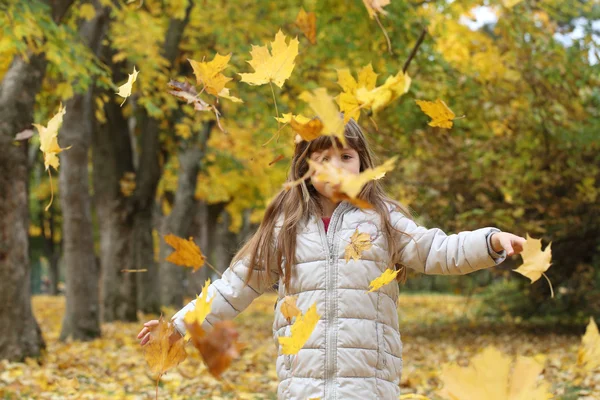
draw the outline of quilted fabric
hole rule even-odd
[[[327,233],[321,219],[314,216],[298,226],[296,257],[290,283],[290,293],[285,293],[283,282],[279,281],[279,298],[277,302],[273,326],[273,337],[278,347],[277,336],[290,336],[290,325],[280,312],[281,303],[286,295],[298,295],[297,305],[304,312],[315,302],[321,318],[311,336],[297,355],[282,355],[280,347],[275,367],[279,378],[278,399],[398,399],[400,394],[399,385],[402,369],[402,344],[396,307],[399,293],[398,284],[391,283],[374,292],[368,293],[369,283],[392,264],[387,255],[387,242],[381,231],[379,216],[373,211],[359,209],[344,201],[334,210]],[[400,212],[390,209],[390,218],[396,229],[409,235],[398,234],[396,238],[402,251],[398,261],[410,268],[425,274],[465,274],[501,263],[506,257],[505,252],[497,254],[490,251],[487,236],[498,228],[489,227],[447,235],[438,228],[427,229],[418,225]],[[209,297],[216,296],[205,322],[206,329],[219,320],[232,319],[264,291],[254,273],[248,286],[244,287],[243,282],[248,270],[244,262],[240,261],[228,268],[221,278],[212,283],[209,288]],[[356,228],[371,235],[373,246],[362,253],[361,260],[345,262],[344,250]],[[195,299],[178,312],[173,319],[178,330],[185,335],[183,317],[186,312],[194,307]],[[273,273],[271,282],[276,283],[280,277]]]

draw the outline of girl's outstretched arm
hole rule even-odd
[[[395,211],[391,213],[392,223],[399,232],[397,233],[400,255],[398,262],[421,273],[430,274],[461,275],[498,265],[506,259],[506,251],[495,252],[490,241],[492,233],[500,232],[499,228],[489,227],[448,235],[438,228],[428,229],[418,225],[412,220],[399,212]]]
[[[249,272],[249,268],[245,259],[241,259],[227,269],[221,278],[214,281],[208,288],[208,299],[214,298],[211,307],[211,311],[207,316],[202,327],[206,330],[210,330],[214,323],[223,320],[231,320],[250,305],[252,301],[261,295],[266,290],[272,287],[278,278],[278,274],[274,272],[266,279],[265,272],[256,270],[252,274],[247,286],[243,284]],[[184,317],[187,312],[194,309],[196,300],[192,300],[173,316],[172,320],[177,330],[184,336],[186,332]]]

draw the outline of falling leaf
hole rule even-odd
[[[401,70],[394,76],[389,76],[386,80],[384,84],[371,90],[365,87],[357,89],[356,97],[361,107],[370,108],[374,114],[376,113],[381,109],[389,104],[404,94],[408,92],[411,84],[411,78]]]
[[[348,69],[343,69],[337,70],[338,79],[338,83],[342,88],[343,92],[336,99],[340,107],[340,109],[344,114],[344,121],[348,122],[351,118],[357,121],[359,120],[361,107],[356,95],[358,88],[364,88],[369,91],[374,89],[376,85],[377,74],[373,70],[372,65],[369,63],[360,70],[358,74],[358,81],[354,78]]]
[[[164,235],[165,242],[173,247],[176,250],[166,258],[166,261],[179,265],[189,267],[193,267],[195,272],[197,270],[205,264],[205,258],[201,251],[192,238],[187,239],[180,238],[172,234]]]
[[[16,134],[14,140],[17,141],[21,141],[26,140],[30,138],[34,135],[35,132],[31,129],[26,129]]]
[[[306,12],[302,7],[296,18],[295,23],[302,31],[312,45],[316,44],[316,14],[313,12],[306,13]]]
[[[393,281],[396,277],[400,270],[392,270],[388,268],[381,275],[370,282],[369,287],[372,288],[367,292],[373,292]]]
[[[280,30],[276,35],[275,39],[271,44],[271,54],[266,46],[258,46],[252,45],[251,55],[253,59],[248,62],[256,72],[252,73],[240,73],[241,81],[253,85],[260,85],[272,82],[281,88],[283,84],[290,76],[295,66],[294,61],[298,53],[298,42],[297,38],[289,40],[289,45],[285,43],[286,37]]]
[[[134,83],[136,81],[139,71],[136,71],[135,67],[134,65],[133,73],[129,75],[128,81],[124,84],[122,85],[118,88],[119,90],[116,94],[124,98],[123,103],[122,101],[121,106],[125,103],[126,99],[131,95],[133,82]]]
[[[186,323],[186,328],[190,334],[191,340],[193,344],[199,351],[210,373],[216,378],[220,378],[221,374],[230,366],[232,361],[240,356],[240,352],[245,346],[237,341],[239,335],[232,321],[220,321],[215,323],[213,329],[206,333],[197,322],[190,324]]]
[[[290,125],[294,131],[300,135],[303,140],[308,141],[314,140],[320,136],[323,130],[324,126],[319,118],[316,117],[311,120],[305,123],[301,123],[296,120],[297,119],[291,118]]]
[[[344,121],[341,115],[338,107],[335,103],[333,98],[329,96],[326,89],[322,88],[317,88],[312,93],[305,91],[299,96],[303,101],[307,102],[322,124],[322,128],[318,135],[334,135],[340,140],[343,145],[346,143],[344,133]],[[298,133],[302,135],[299,131]]]
[[[441,379],[444,385],[439,395],[445,399],[478,400],[484,399],[489,400],[541,400],[554,398],[550,391],[550,385],[545,382],[539,382],[538,377],[544,367],[543,363],[532,357],[519,356],[516,361],[511,375],[510,371],[511,359],[493,347],[488,347],[472,359],[469,367],[463,367],[453,364],[447,364],[442,367]]]
[[[44,156],[45,169],[48,170],[51,165],[56,171],[59,166],[59,160],[57,156],[59,153],[70,148],[70,146],[66,148],[60,148],[58,141],[58,132],[63,122],[63,117],[66,112],[66,108],[61,104],[58,111],[51,119],[48,123],[47,127],[37,124],[32,124],[38,130],[40,137],[40,150],[43,152]]]
[[[302,115],[294,115],[291,113],[285,113],[280,117],[275,117],[275,119],[279,122],[283,124],[290,123],[292,119],[295,119],[298,123],[303,124],[305,124],[311,120],[311,118],[306,117]]]
[[[185,314],[184,319],[185,323],[190,324],[196,323],[202,325],[207,315],[210,313],[214,296],[210,300],[206,297],[208,297],[208,288],[210,285],[210,279],[207,279],[201,293],[201,295],[197,296],[194,309],[190,311]],[[189,333],[187,333],[185,339],[189,339]]]
[[[296,303],[297,297],[290,296],[286,296],[280,308],[282,314],[287,320],[287,321],[291,323],[292,318],[301,315],[301,310],[297,307]]]
[[[382,8],[385,6],[389,4],[390,4],[390,0],[363,0],[363,2],[368,12],[370,18],[373,19],[377,14],[378,13],[382,15],[387,15],[387,12]]]
[[[598,328],[593,318],[591,316],[590,321],[586,329],[585,335],[583,336],[581,345],[578,352],[577,364],[587,372],[591,372],[599,368],[600,368],[600,336]]]
[[[125,172],[122,178],[119,180],[120,190],[124,197],[130,197],[133,193],[136,187],[135,178],[136,174],[132,172]]]
[[[242,102],[242,100],[236,97],[230,96],[229,89],[225,88],[226,83],[232,80],[232,78],[224,76],[221,72],[228,67],[228,64],[231,57],[231,53],[225,56],[222,56],[217,53],[212,61],[206,62],[199,62],[188,58],[188,60],[192,67],[197,81],[197,84],[202,86],[207,93],[220,97],[226,98],[235,102]]]
[[[372,246],[370,235],[367,233],[360,233],[357,227],[351,238],[351,242],[346,246],[345,251],[345,260],[347,264],[351,258],[356,261],[361,260],[361,253],[370,249]]]
[[[424,113],[433,119],[427,124],[433,127],[439,127],[443,128],[448,129],[452,128],[453,124],[452,120],[455,118],[454,112],[447,106],[445,102],[437,98],[435,102],[416,100],[416,102]]]
[[[291,337],[278,337],[278,340],[281,346],[282,353],[287,355],[296,354],[304,345],[311,335],[317,324],[321,316],[316,312],[316,301],[307,311],[304,315],[298,316],[290,329],[291,333]]]
[[[550,286],[552,297],[554,297],[552,286],[550,281],[545,273],[551,265],[551,244],[550,242],[544,251],[541,250],[541,239],[533,239],[527,234],[525,243],[521,255],[523,259],[523,263],[519,268],[512,270],[529,278],[533,284],[536,281],[542,276],[546,278]]]
[[[399,400],[431,400],[431,399],[425,396],[417,394],[411,394],[413,393],[409,394],[400,395]]]
[[[187,104],[194,104],[194,109],[198,111],[208,111],[212,109],[210,105],[198,97],[198,94],[194,86],[186,82],[184,83],[179,82],[171,80],[168,85],[173,89],[167,92],[187,102]]]
[[[168,370],[176,366],[185,359],[187,355],[184,348],[185,342],[181,339],[170,345],[170,336],[175,332],[174,327],[171,322],[166,321],[161,315],[158,325],[152,329],[149,342],[143,346],[144,356],[151,370],[153,375],[157,376],[157,380]]]
[[[339,184],[339,191],[346,194],[352,198],[356,198],[366,183],[372,180],[377,180],[383,178],[387,172],[393,170],[396,161],[398,157],[394,156],[375,168],[370,168],[363,171],[358,175],[352,174],[344,169],[336,167],[330,163],[325,163],[321,164],[313,160],[308,160],[309,165],[316,171],[312,179],[323,182],[328,182],[334,186]]]

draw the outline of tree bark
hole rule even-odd
[[[119,181],[128,173],[134,173],[133,158],[128,124],[117,101],[113,100],[105,104],[104,108],[106,123],[100,125],[93,131],[93,163],[94,201],[98,219],[100,235],[101,291],[101,320],[107,322],[118,320],[136,321],[136,308],[135,279],[128,273],[120,272],[125,269],[132,269],[131,245],[132,231],[132,217],[127,211],[128,198],[121,193]],[[116,81],[121,81],[124,76],[115,65],[112,73]],[[111,56],[109,53],[106,59],[110,60]]]
[[[210,121],[204,124],[204,129],[200,134],[199,143],[190,143],[190,147],[181,151],[179,155],[179,170],[178,185],[171,213],[165,217],[160,235],[173,234],[180,237],[186,237],[190,235],[190,228],[193,220],[189,216],[194,214],[195,202],[194,198],[197,182],[197,176],[200,170],[200,166],[214,122]],[[159,274],[160,278],[161,300],[162,304],[177,307],[181,307],[183,303],[184,281],[186,271],[183,267],[164,261],[172,249],[165,241],[161,239],[160,246],[160,269]]]
[[[45,346],[40,329],[32,313],[30,298],[31,293],[30,284],[31,269],[29,255],[28,231],[29,225],[27,143],[14,143],[14,136],[19,132],[31,126],[36,95],[40,90],[47,63],[44,54],[31,54],[28,63],[19,55],[15,56],[0,85],[0,155],[0,186],[6,189],[0,199],[0,301],[3,306],[0,311],[0,359],[19,361],[27,357],[38,357]],[[58,0],[51,3],[53,19],[58,22],[74,0]]]
[[[139,309],[147,313],[160,313],[160,307],[159,273],[154,257],[152,231],[153,226],[152,213],[156,191],[161,174],[159,159],[160,144],[159,140],[160,126],[160,121],[149,116],[144,109],[140,124],[141,130],[141,153],[138,171],[136,175],[136,189],[134,194],[135,206],[133,210],[133,239],[132,243],[133,253],[133,267],[139,269],[148,269],[146,273],[137,274],[137,305]],[[172,66],[179,51],[178,47],[185,28],[189,20],[190,12],[194,2],[190,2],[184,20],[171,19],[165,40],[163,50],[164,56]]]
[[[95,119],[93,100],[94,87],[90,87],[85,94],[76,94],[66,103],[66,112],[60,134],[62,146],[73,146],[61,154],[60,181],[61,203],[63,214],[63,257],[66,268],[66,309],[60,339],[65,341],[69,336],[76,340],[90,340],[100,336],[100,310],[98,285],[99,269],[95,254],[91,210],[91,197],[89,191],[88,156]],[[108,12],[100,6],[99,1],[93,1],[97,15],[89,21],[82,22],[80,26],[81,37],[95,54],[99,53],[101,42],[105,34],[108,21]]]

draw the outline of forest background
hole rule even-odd
[[[273,99],[277,98],[279,113],[309,111],[299,97],[303,91],[324,86],[332,96],[341,93],[337,70],[347,68],[354,74],[370,63],[381,80],[400,71],[409,58],[410,91],[374,115],[363,113],[359,120],[380,160],[399,155],[397,167],[384,178],[390,195],[413,209],[418,223],[450,233],[489,226],[552,243],[552,267],[547,273],[557,293],[550,301],[548,286],[511,272],[522,260],[514,256],[499,267],[461,277],[410,275],[402,293],[439,292],[478,300],[477,321],[525,326],[535,330],[581,335],[590,317],[600,318],[600,102],[599,75],[600,5],[595,1],[558,0],[498,1],[395,0],[372,19],[362,1],[236,1],[144,0],[137,1],[5,0],[0,2],[0,254],[0,359],[15,361],[38,357],[46,345],[44,335],[32,311],[32,294],[65,295],[64,315],[55,339],[85,341],[101,337],[103,325],[118,321],[137,322],[140,316],[180,307],[186,299],[196,295],[211,272],[206,267],[195,272],[164,261],[173,249],[162,239],[167,233],[194,238],[213,266],[224,271],[235,251],[256,228],[266,204],[284,182],[294,144],[290,127],[281,128],[278,139],[269,141],[279,130]],[[220,129],[212,113],[198,111],[169,94],[169,80],[195,82],[189,59],[211,61],[216,54],[232,54],[226,76],[235,77],[227,86],[243,103],[219,99]],[[270,43],[280,29],[289,37],[299,37],[299,53],[292,75],[281,88],[241,84],[237,73],[250,72],[250,46]],[[34,122],[45,126],[62,104],[67,108],[58,138],[61,147],[60,166],[49,179]],[[414,101],[443,99],[459,117],[451,130],[433,127]],[[295,22],[301,8],[316,14],[316,36],[313,44]],[[135,67],[140,71],[127,101],[115,94]],[[146,268],[146,273],[121,272]],[[492,16],[481,24],[481,15]]]

